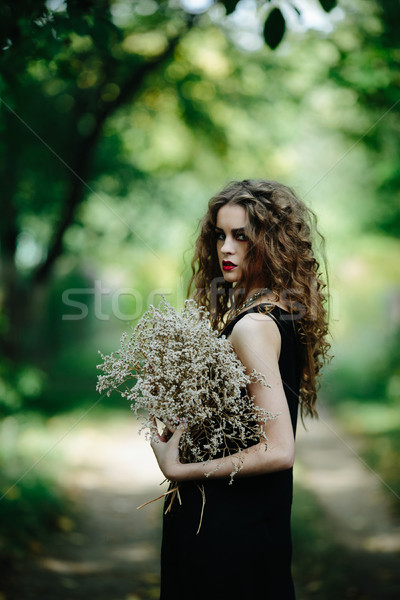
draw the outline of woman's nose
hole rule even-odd
[[[230,238],[226,237],[224,241],[224,243],[221,248],[221,251],[224,253],[232,253],[233,251],[233,246],[232,241]]]

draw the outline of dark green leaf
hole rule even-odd
[[[264,34],[264,38],[267,44],[271,49],[275,49],[279,44],[284,36],[286,25],[285,20],[281,12],[278,8],[274,8],[269,14],[265,22],[263,34]]]
[[[298,7],[293,4],[291,6],[295,12],[296,12],[298,16],[301,16],[301,12]]]
[[[322,7],[326,12],[330,12],[337,4],[337,0],[319,0],[319,2]]]
[[[226,10],[226,14],[230,14],[234,12],[239,1],[240,0],[223,0],[222,3],[225,6]]]

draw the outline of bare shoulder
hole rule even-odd
[[[235,350],[239,350],[245,346],[249,346],[264,353],[276,352],[277,357],[279,357],[281,346],[281,337],[278,326],[273,317],[267,314],[253,313],[248,313],[239,320],[233,328],[230,339]]]

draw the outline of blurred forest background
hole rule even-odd
[[[400,5],[397,1],[325,0],[239,1],[187,0],[22,0],[1,3],[0,115],[1,191],[0,248],[0,405],[1,515],[0,552],[8,565],[41,552],[41,544],[52,532],[72,529],[75,515],[63,486],[64,461],[61,437],[82,421],[96,423],[125,421],[132,415],[119,397],[99,398],[95,391],[99,348],[107,353],[118,347],[120,337],[162,293],[178,307],[185,298],[196,228],[210,197],[230,179],[269,178],[291,185],[318,214],[320,230],[326,238],[330,282],[333,361],[324,378],[320,401],[329,407],[346,431],[360,439],[362,457],[396,493],[400,495],[400,288],[399,284],[400,176]],[[400,514],[399,497],[392,493],[392,510]]]

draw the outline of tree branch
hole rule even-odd
[[[58,226],[53,235],[45,262],[38,266],[32,277],[33,284],[41,282],[48,277],[55,261],[62,252],[62,242],[64,234],[73,221],[77,208],[85,196],[86,179],[89,173],[91,162],[96,145],[105,121],[119,108],[129,101],[139,92],[146,77],[157,69],[172,56],[178,44],[182,38],[192,27],[194,19],[189,19],[186,30],[170,40],[168,46],[163,53],[140,65],[121,87],[121,91],[117,98],[105,106],[99,113],[96,120],[96,125],[93,131],[79,147],[74,164],[74,168],[70,168],[70,190],[66,197],[63,209],[63,213],[59,221]]]

